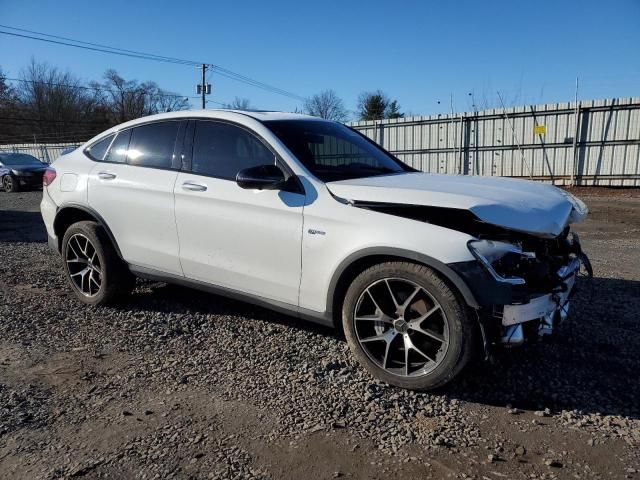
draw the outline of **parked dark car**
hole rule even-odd
[[[41,188],[43,175],[48,165],[39,160],[35,157],[24,153],[0,153],[0,178],[3,189],[7,192],[14,192],[25,189]]]

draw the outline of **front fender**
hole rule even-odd
[[[454,285],[469,306],[473,308],[479,308],[480,306],[474,295],[462,278],[454,270],[444,263],[427,255],[413,251],[394,247],[369,247],[354,253],[350,255],[341,262],[331,278],[327,303],[327,311],[332,312],[337,288],[340,279],[350,266],[369,257],[377,257],[382,256],[408,260],[426,265],[434,270],[447,280]]]

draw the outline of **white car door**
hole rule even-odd
[[[101,215],[115,237],[123,257],[128,263],[178,275],[182,275],[178,253],[178,240],[175,221],[173,192],[179,166],[174,155],[174,146],[178,137],[181,145],[185,122],[175,121],[163,121],[137,126],[118,133],[103,161],[96,162],[89,175],[88,204]]]
[[[301,267],[301,242],[302,238],[304,194],[277,190],[246,190],[239,187],[235,180],[238,171],[249,167],[276,163],[276,155],[262,140],[245,128],[219,121],[195,120],[190,125],[188,136],[193,135],[192,148],[185,152],[191,170],[179,173],[175,188],[176,221],[180,240],[180,259],[186,277],[272,300],[297,306]]]

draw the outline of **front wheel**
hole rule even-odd
[[[404,262],[389,262],[373,266],[361,273],[353,282],[346,293],[342,313],[344,329],[349,346],[360,363],[374,376],[392,385],[415,390],[430,390],[444,385],[458,375],[470,358],[477,333],[464,305],[450,288],[434,271],[423,265]]]
[[[3,189],[7,192],[11,193],[19,191],[19,184],[17,180],[11,175],[5,175],[2,180]]]
[[[134,285],[135,279],[117,253],[103,227],[93,221],[83,221],[71,225],[64,234],[62,246],[62,253],[67,279],[75,295],[81,302],[92,305],[103,305],[118,300],[130,292]]]

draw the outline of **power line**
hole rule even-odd
[[[67,37],[62,37],[0,24],[1,27],[34,34],[40,36],[27,35],[23,33],[9,32],[0,30],[0,34],[8,35],[30,39],[99,52],[125,56],[135,58],[175,64],[195,66],[199,66],[204,62],[197,62],[173,57],[169,57],[132,50],[125,49],[94,43],[81,41]],[[306,101],[306,98],[285,90],[254,79],[217,65],[213,64],[206,64],[214,69],[213,71],[227,78],[247,84],[270,92],[302,101]]]
[[[52,82],[38,81],[14,78],[4,77],[7,80],[17,82],[36,84],[43,84],[51,86],[74,88],[106,92],[113,94],[119,93],[110,89],[102,87],[97,87],[78,85],[56,83]],[[134,92],[144,95],[191,99],[198,99],[201,97],[195,96],[165,93],[149,93],[142,91],[140,92]],[[222,106],[226,106],[226,103],[210,100],[206,101],[217,104]],[[134,93],[133,89],[126,92]]]
[[[102,48],[86,46],[60,41],[43,38],[12,32],[0,31],[0,34],[2,34],[30,39],[67,46],[100,52],[121,55],[136,58],[150,60],[162,61],[168,63],[174,63],[185,64],[185,63],[162,59],[158,57],[154,57],[150,55],[144,55],[132,54],[124,52],[119,52]]]
[[[96,87],[77,85],[38,81],[14,78],[6,77],[2,77],[6,80],[17,82],[37,84],[43,84],[51,86],[74,88],[108,92],[112,94],[118,93],[110,89],[102,87]],[[199,99],[201,98],[198,96],[194,96],[165,93],[148,93],[143,91],[141,92],[136,92],[145,95],[180,98]],[[225,106],[228,104],[212,100],[207,100],[207,103],[213,103],[221,106]],[[128,92],[133,92],[132,90],[128,90]]]
[[[137,55],[143,55],[149,57],[153,57],[163,61],[171,61],[172,63],[176,63],[190,65],[199,65],[199,62],[198,62],[171,57],[157,55],[126,49],[100,44],[76,40],[72,38],[49,34],[39,32],[0,24],[0,27],[23,32],[29,33],[51,38],[73,42],[79,44],[102,48]]]

